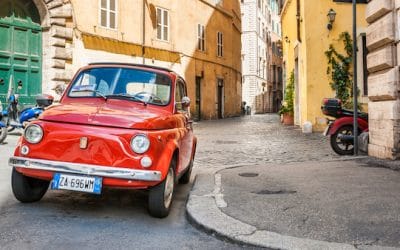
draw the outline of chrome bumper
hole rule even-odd
[[[115,178],[131,180],[150,181],[161,181],[161,171],[142,170],[138,170],[105,166],[82,164],[54,161],[35,159],[20,157],[11,157],[9,160],[9,165],[14,167],[37,170],[53,171],[54,172],[66,173],[95,176]]]

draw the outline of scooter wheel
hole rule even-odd
[[[11,126],[8,126],[7,128],[8,132],[11,132],[15,130],[15,127]]]
[[[0,143],[1,143],[6,139],[7,135],[8,131],[7,133],[7,128],[5,127],[1,127],[0,130]]]
[[[331,135],[330,139],[330,143],[332,148],[337,154],[342,155],[350,155],[354,154],[354,147],[353,143],[345,142],[340,139],[338,135],[342,134],[343,135],[353,135],[353,126],[347,125],[339,128],[336,133]]]

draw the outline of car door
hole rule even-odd
[[[182,105],[182,98],[187,96],[186,84],[183,79],[179,78],[176,82],[175,95],[175,115],[179,117],[177,118],[182,121],[183,126],[179,128],[180,139],[179,150],[180,153],[179,158],[178,173],[182,172],[189,165],[191,158],[193,143],[193,136],[192,121],[190,115],[190,107],[186,108]]]

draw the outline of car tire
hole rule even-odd
[[[168,216],[172,202],[175,184],[175,175],[174,171],[175,167],[175,160],[173,160],[169,168],[167,175],[163,181],[155,187],[151,188],[149,193],[148,200],[148,207],[150,215],[157,218],[163,218]]]
[[[42,180],[30,177],[25,176],[17,171],[14,167],[12,173],[12,179],[11,181],[13,194],[17,200],[23,203],[27,203],[39,201],[44,195],[47,191],[49,186],[49,181]]]
[[[191,160],[188,167],[186,171],[181,177],[179,180],[179,183],[182,184],[188,184],[190,181],[193,165],[193,160]]]
[[[8,132],[7,133],[7,128],[5,127],[1,127],[0,130],[0,143],[1,143],[6,139]]]

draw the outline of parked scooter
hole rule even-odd
[[[5,123],[2,122],[3,113],[3,109],[1,101],[0,102],[0,143],[2,143],[5,139],[7,136],[7,127],[6,127]]]
[[[54,98],[49,95],[41,95],[36,98],[36,106],[32,107],[26,108],[21,111],[18,109],[19,95],[15,93],[11,87],[8,99],[8,105],[7,110],[3,111],[3,119],[2,117],[3,122],[7,128],[8,132],[10,132],[17,128],[23,128],[32,120],[37,119],[40,114],[44,112],[44,108],[52,104]],[[22,83],[20,80],[18,83],[18,89],[22,88]]]
[[[350,155],[354,154],[354,142],[353,119],[354,111],[342,108],[341,100],[333,98],[324,98],[321,108],[322,112],[326,115],[337,119],[332,120],[328,119],[328,127],[325,129],[324,134],[326,136],[330,136],[330,143],[332,148],[337,154],[342,155]],[[358,112],[358,136],[363,132],[368,132],[368,114],[364,112]]]

